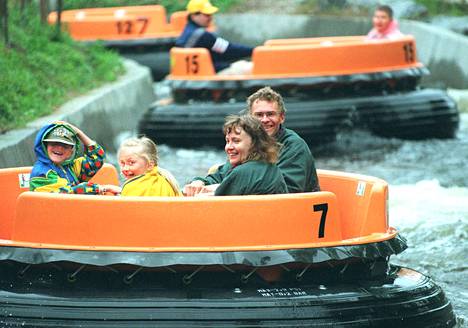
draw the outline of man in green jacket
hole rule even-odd
[[[286,109],[281,95],[273,90],[269,87],[264,87],[248,97],[247,102],[250,114],[259,119],[267,133],[275,138],[277,142],[281,144],[278,162],[275,164],[280,168],[287,186],[289,193],[320,191],[319,183],[316,171],[314,159],[308,146],[304,140],[295,132],[282,126],[285,120]],[[229,162],[219,166],[216,171],[205,177],[197,177],[189,184],[185,186],[185,194],[192,195],[199,193],[205,186],[218,184],[231,169]]]

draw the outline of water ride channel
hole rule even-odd
[[[105,327],[202,326],[257,327],[285,326],[306,327],[310,326],[449,327],[466,327],[468,315],[466,255],[468,251],[468,178],[466,174],[466,155],[468,151],[468,114],[460,114],[449,139],[408,140],[374,134],[365,129],[339,129],[329,142],[312,147],[324,191],[311,194],[268,196],[222,197],[218,200],[114,199],[103,196],[90,197],[36,194],[27,191],[28,167],[1,169],[0,178],[7,197],[0,207],[4,223],[0,227],[0,323],[5,326],[38,327],[62,326]],[[205,147],[189,148],[159,143],[160,163],[174,174],[182,185],[194,176],[203,175],[211,165],[225,160],[225,155],[219,148]],[[97,181],[118,183],[117,172],[107,164]],[[99,217],[83,218],[79,211],[97,209]],[[115,144],[138,131],[126,131],[116,137]],[[233,223],[226,216],[240,218],[229,232],[224,228]],[[54,212],[69,213],[67,220],[58,220]],[[278,216],[278,220],[270,220],[272,207]],[[109,161],[116,162],[110,153]],[[260,218],[259,224],[251,224]]]

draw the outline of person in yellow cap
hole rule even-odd
[[[222,74],[243,74],[250,73],[252,68],[252,63],[241,59],[252,56],[253,47],[232,43],[208,31],[207,28],[212,21],[212,15],[218,12],[218,8],[212,5],[209,0],[190,0],[186,7],[189,14],[187,24],[184,30],[176,41],[176,47],[186,47],[184,48],[200,47],[208,49],[210,52],[214,67],[216,72]]]
[[[156,144],[150,139],[146,137],[131,138],[124,141],[119,148],[118,153],[118,157],[121,173],[126,180],[122,187],[121,196],[182,196],[176,180],[169,171],[158,167],[158,154]]]

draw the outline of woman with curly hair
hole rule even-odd
[[[266,133],[259,120],[249,115],[231,115],[226,118],[223,128],[226,141],[225,150],[227,157],[228,172],[220,183],[215,185],[207,183],[203,188],[197,188],[197,181],[203,180],[208,181],[211,177],[200,178],[185,186],[185,191],[186,195],[191,196],[198,194],[214,192],[214,195],[237,195],[270,194],[287,193],[287,187],[281,172],[275,164],[277,160],[279,147],[275,140]]]

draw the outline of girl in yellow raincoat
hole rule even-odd
[[[158,156],[156,144],[150,139],[146,137],[132,138],[124,141],[121,145],[118,152],[118,159],[121,172],[126,181],[123,183],[121,194],[123,196],[183,196],[177,182],[170,172],[158,167]]]

